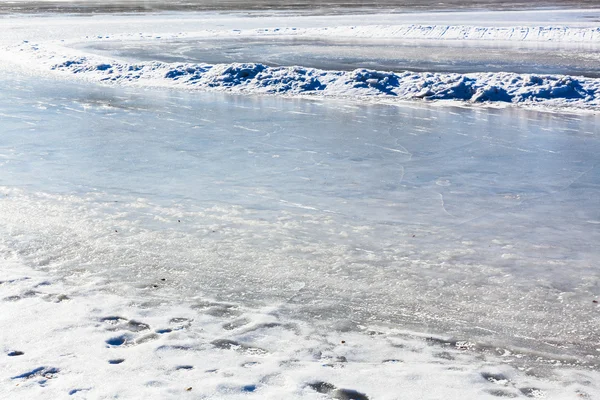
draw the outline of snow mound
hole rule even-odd
[[[515,104],[529,106],[566,107],[584,109],[592,109],[600,105],[600,79],[559,75],[538,75],[500,72],[488,73],[446,73],[388,72],[365,69],[357,69],[353,71],[332,71],[298,66],[282,67],[272,67],[258,63],[207,64],[173,63],[154,61],[132,63],[94,55],[84,54],[60,46],[43,48],[36,44],[25,42],[9,50],[10,54],[20,54],[20,63],[28,72],[59,75],[70,79],[74,76],[88,81],[114,84],[153,87],[167,87],[251,94],[276,94],[292,96],[307,96],[406,100],[459,101],[473,103]]]
[[[270,67],[262,64],[248,63],[218,64],[177,64],[158,62],[145,62],[136,64],[95,62],[85,56],[53,64],[50,69],[56,72],[81,75],[92,81],[131,84],[142,81],[151,86],[173,86],[247,93],[302,95],[339,97],[360,97],[439,100],[456,100],[474,103],[496,103],[500,102],[531,105],[567,106],[586,108],[598,106],[600,102],[600,79],[552,75],[530,75],[511,73],[478,73],[468,74],[446,73],[385,72],[362,69],[351,71],[326,71],[312,68],[294,67]]]

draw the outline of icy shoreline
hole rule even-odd
[[[117,62],[87,56],[65,57],[59,63],[54,56],[41,61],[46,71],[103,83],[168,87],[183,87],[193,89],[227,91],[235,93],[262,94],[306,95],[322,97],[357,97],[408,100],[422,99],[429,100],[455,100],[473,103],[510,103],[524,105],[582,108],[587,109],[600,106],[600,79],[552,75],[536,75],[509,73],[475,73],[471,74],[445,73],[384,72],[362,69],[351,71],[326,71],[312,68],[296,67],[270,67],[258,63],[208,64],[193,64],[150,62],[133,63]],[[28,45],[31,50],[38,47]]]
[[[600,28],[593,25],[566,24],[557,26],[551,24],[529,25],[518,22],[511,26],[493,23],[472,26],[464,23],[444,24],[434,18],[432,24],[335,25],[337,20],[333,17],[317,23],[332,22],[326,26],[312,26],[315,22],[293,24],[278,20],[282,27],[273,27],[273,21],[264,24],[264,28],[255,28],[246,23],[227,22],[221,27],[212,27],[204,23],[183,22],[186,29],[176,30],[175,26],[163,32],[128,30],[107,30],[105,26],[78,31],[85,36],[66,36],[62,39],[52,38],[5,42],[3,59],[13,65],[18,64],[28,73],[59,76],[69,79],[76,78],[98,83],[158,87],[168,87],[250,94],[271,94],[297,96],[399,100],[446,100],[482,104],[514,104],[527,106],[595,110],[600,104],[600,79],[565,75],[530,74],[506,72],[451,73],[447,72],[391,72],[369,69],[357,69],[353,71],[330,70],[290,65],[275,67],[259,63],[207,64],[119,59],[108,52],[107,56],[91,54],[81,45],[98,42],[124,43],[141,41],[150,45],[158,43],[168,45],[169,40],[187,40],[213,38],[276,38],[295,39],[325,38],[332,41],[356,39],[360,41],[377,40],[422,41],[430,43],[455,42],[468,42],[485,47],[492,43],[523,43],[527,46],[558,46],[562,49],[595,48],[600,42]],[[236,25],[240,29],[229,29]]]

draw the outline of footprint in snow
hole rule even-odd
[[[317,382],[308,384],[308,388],[309,387],[319,393],[331,395],[331,398],[339,400],[369,400],[368,396],[355,390],[338,388],[332,384],[325,382]]]
[[[55,378],[60,370],[56,368],[50,367],[44,367],[42,366],[10,378],[14,380],[19,379],[30,379],[38,377],[42,377],[47,379],[51,379]]]
[[[157,334],[152,333],[138,338],[131,334],[124,334],[110,338],[106,340],[106,344],[110,347],[129,347],[149,342],[155,340],[159,337]]]
[[[518,389],[526,396],[532,398],[545,398],[546,396],[546,392],[542,390],[537,388],[530,387],[528,388],[524,388]]]
[[[211,342],[211,344],[217,348],[227,350],[233,350],[242,353],[246,354],[259,355],[267,354],[268,352],[266,350],[259,348],[246,345],[233,340],[227,339],[219,339]]]
[[[125,318],[117,316],[110,316],[108,317],[103,317],[100,321],[105,323],[109,325],[109,328],[106,329],[112,331],[122,330],[126,330],[132,332],[139,332],[149,330],[151,327],[147,324],[133,320],[128,320]]]
[[[91,388],[76,388],[78,389],[73,389],[68,392],[69,395],[73,395],[80,392],[87,391],[91,390]]]
[[[486,380],[492,383],[494,383],[500,385],[507,385],[511,382],[510,381],[507,377],[500,373],[495,374],[495,373],[482,372],[480,375]]]

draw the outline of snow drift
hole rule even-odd
[[[144,84],[158,86],[169,86],[248,93],[300,95],[339,97],[357,97],[441,100],[457,100],[475,103],[490,102],[501,102],[531,105],[566,106],[585,108],[599,106],[600,79],[550,75],[534,75],[510,73],[477,73],[469,74],[445,73],[385,72],[362,69],[351,71],[330,71],[300,67],[271,67],[258,63],[208,64],[189,64],[154,62],[128,63],[116,62],[108,63],[95,61],[87,57],[80,57],[49,65],[52,71],[82,76],[92,81],[125,84]]]

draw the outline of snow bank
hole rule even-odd
[[[300,95],[336,97],[350,97],[441,100],[457,100],[475,103],[497,102],[532,105],[565,106],[583,108],[597,107],[600,103],[600,79],[547,75],[533,75],[510,73],[478,73],[468,74],[446,73],[385,72],[362,69],[351,71],[330,71],[300,67],[269,67],[263,64],[247,63],[221,64],[192,64],[153,62],[130,63],[122,62],[109,62],[91,57],[74,57],[57,63],[54,58],[47,59],[44,64],[48,70],[65,75],[75,75],[92,81],[109,83],[192,88],[246,93]]]

